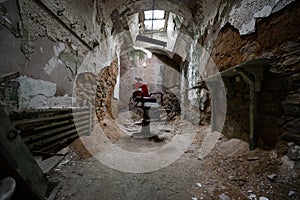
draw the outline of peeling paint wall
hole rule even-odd
[[[51,58],[48,62],[43,69],[44,70],[46,74],[50,75],[53,70],[59,65],[57,64],[64,64],[61,62],[63,61],[59,59],[60,54],[62,53],[65,48],[64,44],[63,43],[59,43],[59,45],[53,47],[55,56]],[[40,48],[41,53],[43,53],[43,48]]]
[[[296,28],[299,24],[300,3],[296,1],[273,1],[267,2],[253,1],[252,4],[244,4],[243,3],[235,6],[243,9],[239,12],[233,8],[230,16],[236,19],[231,21],[234,26],[227,24],[222,28],[213,42],[211,56],[220,71],[225,70],[250,60],[254,59],[267,58],[275,62],[270,67],[265,67],[262,88],[258,95],[258,111],[256,131],[260,147],[273,147],[280,143],[282,139],[299,143],[299,120],[297,119],[299,106],[296,102],[298,90],[296,89],[298,84],[293,79],[299,75],[299,67],[298,62],[300,41],[300,30]],[[243,85],[235,83],[234,86],[228,87],[228,108],[226,124],[225,124],[227,135],[235,137],[239,137],[245,140],[249,137],[249,110],[237,105],[248,104],[249,94],[242,94],[243,88],[239,92],[235,91]],[[245,27],[251,21],[256,24],[246,30]],[[245,12],[246,6],[250,12]],[[244,8],[244,14],[239,14]],[[286,99],[290,102],[285,105]],[[246,20],[243,22],[241,17]],[[291,106],[294,109],[290,110]],[[245,19],[251,19],[250,21]]]
[[[299,4],[294,1],[282,0],[284,1],[274,0],[265,1],[261,0],[254,0],[250,1],[243,0],[239,1],[203,1],[201,5],[202,12],[198,11],[200,24],[198,27],[198,32],[194,32],[194,39],[177,41],[174,51],[182,52],[189,47],[185,58],[189,61],[189,66],[182,72],[186,74],[187,83],[182,82],[182,91],[196,85],[198,80],[202,78],[206,78],[221,71],[238,65],[245,61],[257,58],[279,58],[287,53],[284,47],[288,46],[289,52],[293,52],[299,45],[299,29],[296,28],[299,23],[297,11]],[[266,118],[265,114],[261,115],[262,119],[260,123],[261,127],[257,130],[261,135],[260,145],[267,145],[274,146],[279,139],[280,134],[285,133],[290,140],[297,141],[294,136],[296,124],[295,117],[286,117],[282,120],[281,114],[272,112],[271,108],[280,107],[280,96],[270,101],[261,103],[261,113],[264,113],[263,105],[265,105],[267,110],[275,117],[271,120]],[[242,117],[240,119],[228,120],[227,127],[235,127],[230,134],[236,132],[241,134],[240,138],[247,140],[249,131],[246,127],[247,123],[239,125],[239,121],[247,122],[249,113],[247,109],[245,109],[244,117],[236,113],[233,115]],[[186,98],[196,107],[201,100],[201,96],[196,90],[192,90],[185,94]],[[288,125],[281,125],[277,121],[290,121],[287,119],[295,119]],[[191,31],[185,30],[181,30],[179,38],[182,39],[182,35]],[[271,124],[277,124],[275,128],[267,128]],[[282,72],[282,76],[287,76],[288,72]],[[294,76],[297,76],[297,71],[294,67]],[[286,95],[290,93],[286,91],[280,91]],[[265,76],[276,77],[269,74]],[[187,116],[190,111],[185,111]],[[275,80],[267,80],[275,83]],[[244,100],[247,96],[242,95]],[[236,106],[233,102],[230,105]],[[278,98],[278,102],[273,100]],[[283,131],[281,127],[285,127]],[[290,11],[293,7],[293,12]],[[232,99],[227,100],[232,101]]]
[[[258,0],[254,1],[242,0],[240,4],[241,5],[234,5],[230,13],[229,18],[229,23],[239,30],[240,35],[245,35],[251,33],[255,31],[256,20],[260,18],[268,17],[271,13],[277,12],[279,10],[284,8],[285,6],[294,1],[295,0]]]
[[[42,93],[37,97],[33,94],[26,98],[22,96],[21,100],[20,109],[28,109],[28,108],[61,106],[71,106],[72,100],[71,98],[77,74],[88,72],[98,74],[105,66],[109,65],[118,50],[121,36],[114,36],[106,35],[108,27],[104,30],[100,23],[96,0],[82,1],[62,1],[58,0],[44,1],[39,2],[34,0],[27,1],[21,0],[13,0],[9,1],[1,2],[0,9],[1,19],[7,19],[1,22],[0,37],[1,46],[6,47],[0,50],[2,61],[0,65],[0,74],[4,74],[10,72],[18,72],[25,77],[37,81],[31,82],[31,88],[35,84],[40,84],[39,87],[47,86],[49,82],[54,83],[56,90],[55,94],[50,96]],[[21,85],[23,93],[26,89]],[[63,99],[68,99],[65,103]]]
[[[1,52],[0,74],[16,71],[21,73],[23,79],[20,83],[20,109],[26,109],[37,105],[41,106],[62,105],[61,101],[67,100],[66,105],[73,101],[69,99],[73,94],[73,87],[80,74],[89,73],[98,75],[106,66],[110,66],[114,58],[119,56],[121,51],[125,51],[133,45],[135,36],[139,33],[137,12],[151,8],[151,1],[131,1],[119,0],[115,1],[79,0],[11,0],[0,2],[0,19],[1,27],[0,32]],[[299,18],[291,16],[289,12],[282,12],[286,9],[298,16],[291,5],[299,5],[299,1],[287,0],[240,0],[232,1],[226,0],[206,1],[202,0],[188,1],[163,0],[157,2],[156,9],[162,9],[183,17],[183,22],[178,32],[178,37],[176,41],[170,41],[170,48],[174,44],[173,53],[180,55],[186,63],[182,68],[181,92],[196,85],[200,79],[205,78],[218,72],[235,66],[244,61],[256,58],[276,58],[289,53],[299,47],[298,31],[297,27]],[[199,92],[195,90],[187,93],[183,102],[192,101],[192,105],[197,107],[200,101]],[[55,83],[55,94],[48,95],[42,88],[50,85]],[[285,121],[281,126],[284,131],[294,130],[295,126]],[[36,94],[30,89],[26,90],[23,85],[29,84],[30,88],[41,87],[40,94]],[[277,71],[287,65],[281,64],[271,70]],[[283,70],[283,76],[289,73],[297,77],[297,73]],[[118,80],[116,86],[114,93],[118,93]],[[116,78],[121,75],[119,69]],[[285,114],[283,122],[289,114]],[[175,34],[168,30],[169,35]],[[288,59],[282,62],[292,62]],[[171,20],[168,25],[173,25]]]
[[[21,110],[26,109],[50,108],[61,107],[71,107],[74,102],[74,98],[70,97],[67,95],[60,97],[55,97],[55,95],[57,91],[57,85],[54,83],[46,81],[33,79],[26,76],[22,76],[16,79],[16,80],[19,84],[20,85],[18,93],[19,99],[19,105]]]

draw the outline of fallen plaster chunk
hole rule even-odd
[[[234,138],[225,142],[220,145],[219,149],[221,153],[228,156],[232,156],[238,154],[243,154],[247,152],[249,148],[249,144],[248,143],[243,141],[239,139]]]
[[[198,187],[202,187],[202,184],[200,183],[196,183],[197,188]]]
[[[260,197],[259,200],[270,200],[268,198],[264,197]]]
[[[251,200],[257,200],[256,195],[255,194],[251,194],[247,197]]]
[[[267,175],[267,177],[270,181],[274,181],[277,176],[277,174],[270,174],[272,175]]]
[[[296,194],[296,192],[291,190],[290,192],[289,190],[288,196],[290,197]]]
[[[281,159],[282,165],[280,166],[284,166],[282,167],[288,169],[286,170],[290,170],[294,169],[294,163],[295,165],[294,161],[290,160],[288,156],[283,156]]]
[[[214,147],[217,142],[221,136],[221,133],[220,133],[216,131],[212,132],[208,131],[208,132],[205,137],[201,146],[199,156],[198,154],[198,159],[201,160],[203,160],[207,154],[209,154]]]
[[[227,195],[223,193],[219,196],[219,199],[222,200],[230,200],[230,197]]]
[[[248,159],[246,160],[250,161],[254,161],[259,160],[259,157],[253,156],[255,157],[248,157]]]

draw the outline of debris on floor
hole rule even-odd
[[[211,138],[205,138],[210,128],[206,127],[200,128],[189,124],[184,121],[179,120],[177,121],[171,121],[166,124],[174,127],[170,132],[162,131],[171,135],[186,131],[198,131],[191,146],[182,155],[178,160],[166,167],[156,171],[144,173],[130,173],[122,172],[112,169],[101,163],[92,156],[84,156],[81,152],[85,152],[84,146],[77,145],[80,141],[76,141],[76,145],[72,144],[69,148],[69,152],[62,163],[57,168],[60,170],[53,170],[48,173],[49,180],[56,182],[60,182],[61,188],[57,195],[57,199],[72,200],[92,199],[96,200],[101,199],[122,199],[126,200],[137,199],[148,199],[159,200],[163,199],[178,200],[186,199],[199,200],[203,199],[211,200],[215,199],[228,200],[238,199],[267,200],[281,200],[285,199],[300,200],[299,193],[300,189],[299,178],[299,170],[294,167],[296,161],[291,160],[287,155],[281,155],[276,149],[268,151],[259,149],[250,152],[246,143],[237,139],[227,139],[221,133],[216,134]],[[134,139],[128,135],[115,138],[115,144],[126,150],[142,152],[148,150],[155,150],[168,143],[171,138],[167,138],[162,143],[157,143],[147,140]],[[202,146],[205,141],[210,141],[207,146]],[[200,160],[199,155],[204,155]]]

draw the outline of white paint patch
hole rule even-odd
[[[72,107],[72,104],[73,106],[76,100],[76,98],[74,97],[70,97],[66,94],[67,95],[57,97],[53,97],[49,99],[48,98],[47,105],[50,108],[63,108]]]
[[[118,73],[116,82],[114,90],[114,96],[113,94],[114,98],[115,98],[119,100],[120,86],[120,70],[121,72],[120,67],[120,54],[121,50],[120,50],[121,48],[119,44],[116,49],[116,53],[118,62]]]
[[[36,96],[35,96],[31,99],[30,100],[28,103],[28,109],[34,109],[45,108],[47,105],[47,97],[43,95],[38,95]]]
[[[46,96],[42,95],[37,95],[30,99],[29,103],[28,104],[28,109],[35,109],[54,108],[65,108],[72,107],[72,105],[74,105],[76,99],[74,98],[76,97],[69,97],[68,95],[56,97],[52,97],[48,98]]]
[[[12,24],[12,22],[6,17],[8,16],[3,16],[4,19],[7,23]]]
[[[267,6],[267,5],[265,6],[258,12],[254,14],[255,19],[256,18],[259,18],[266,17],[270,15],[272,11],[272,7],[271,6]]]
[[[94,0],[93,9],[93,13],[92,22],[94,31],[96,31],[96,23],[97,9],[97,0]]]
[[[58,46],[55,46],[53,47],[54,51],[54,57],[51,58],[48,62],[43,69],[44,70],[46,74],[50,75],[53,70],[60,64],[64,64],[63,63],[59,58],[60,53],[62,53],[64,51],[65,47],[64,43],[59,43]]]
[[[294,1],[295,0],[254,0],[256,1],[243,0],[240,7],[237,8],[235,4],[230,11],[228,22],[237,29],[239,30],[240,35],[245,35],[251,33],[255,31],[255,27],[256,19],[258,18],[262,18],[267,17],[272,13],[276,12],[279,10],[283,9],[285,6]],[[222,26],[226,23],[222,22]]]
[[[35,96],[39,94],[41,94],[47,97],[54,96],[56,92],[56,84],[54,83],[42,80],[38,80],[30,78],[26,76],[21,76],[16,79],[20,84],[20,97],[25,98],[27,98]]]
[[[42,80],[38,80],[30,78],[26,76],[21,76],[16,79],[16,81],[20,83],[19,94],[19,104],[21,109],[27,109],[31,100],[32,99],[36,96],[40,95],[45,97],[46,98],[52,97],[55,95],[56,91],[56,84],[54,83]]]
[[[255,26],[256,22],[254,18],[249,22],[247,23],[242,25],[242,27],[239,31],[239,32],[241,35],[245,35],[250,33],[255,32]]]

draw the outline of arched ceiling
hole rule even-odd
[[[185,60],[188,53],[189,49],[182,50],[184,53],[176,52],[175,47],[176,41],[179,33],[185,34],[187,38],[195,38],[195,35],[199,34],[200,26],[203,20],[203,4],[202,0],[154,0],[154,10],[164,10],[167,14],[172,13],[183,18],[182,22],[179,29],[173,38],[169,38],[171,34],[164,33],[166,36],[155,38],[168,43],[167,48],[162,48],[146,45],[141,47],[149,49],[153,52],[161,54],[173,59],[174,55],[177,54],[183,58],[179,60]],[[153,9],[153,0],[115,0],[117,1],[99,0],[97,6],[98,11],[97,14],[97,21],[107,27],[111,27],[111,30],[107,30],[112,34],[117,34],[125,31],[129,31],[134,44],[137,36],[140,33],[138,16],[144,11]],[[192,40],[184,38],[185,39],[179,38],[185,43],[189,43]],[[218,7],[221,0],[217,0],[216,7]],[[129,43],[129,47],[127,43],[124,48],[125,49],[130,47],[130,41]],[[182,48],[186,48],[187,45],[182,45]],[[134,15],[136,19],[132,19]]]
[[[153,0],[125,0],[109,1],[98,1],[98,9],[100,14],[97,18],[107,25],[112,25],[113,17],[119,17],[120,22],[122,25],[122,29],[128,30],[128,18],[132,15],[140,12],[146,10],[151,10],[153,5]],[[200,25],[203,19],[203,5],[202,0],[191,0],[193,1],[185,0],[154,0],[154,9],[159,10],[165,10],[166,12],[170,12],[183,17],[184,19],[182,26],[183,27],[181,31],[188,33],[192,36],[194,31],[195,27]],[[117,10],[118,11],[118,15],[112,15],[112,13]],[[219,5],[217,2],[217,6]],[[220,0],[217,1],[220,2]]]

